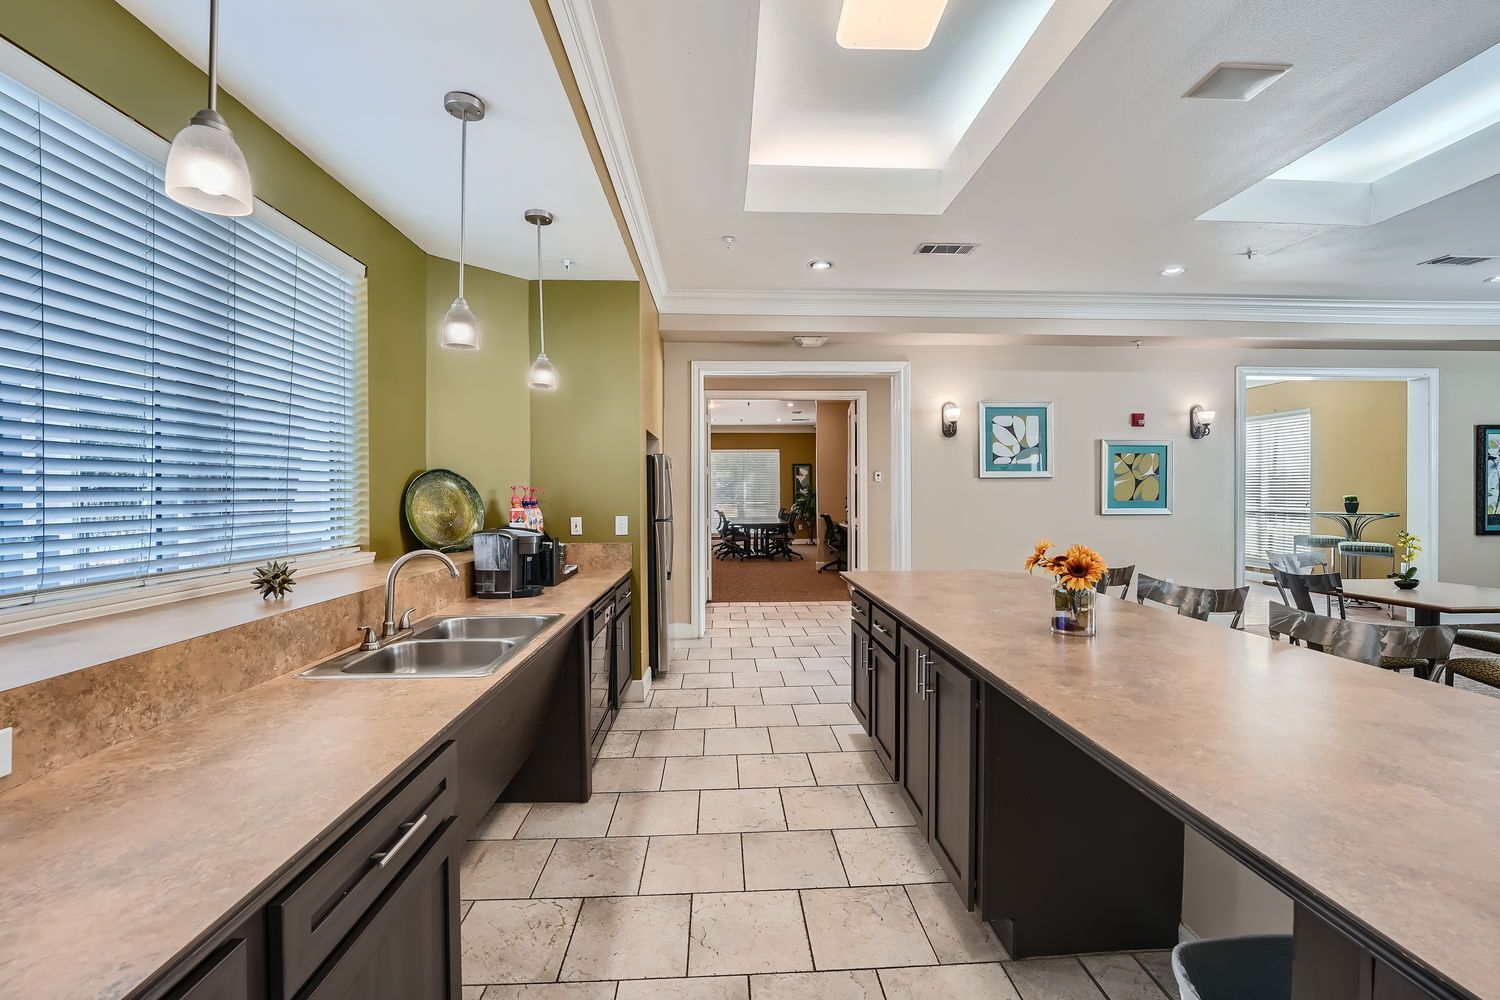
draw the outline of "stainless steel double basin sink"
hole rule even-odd
[[[491,674],[522,649],[549,624],[562,616],[548,615],[473,616],[444,617],[418,624],[410,634],[376,650],[357,650],[334,658],[298,674],[302,678],[317,679],[337,678],[350,679],[479,677]]]

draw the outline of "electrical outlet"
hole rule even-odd
[[[575,536],[583,534],[583,518],[580,516],[572,516],[570,519],[570,533]]]
[[[615,534],[619,536],[629,535],[629,520],[627,515],[617,515],[615,518]]]
[[[881,483],[883,480],[883,473],[878,470],[873,472],[873,479],[874,483]]]
[[[12,773],[13,728],[0,729],[0,779]]]

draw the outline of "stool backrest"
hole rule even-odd
[[[1294,643],[1300,642],[1315,650],[1377,666],[1386,658],[1412,659],[1441,663],[1450,657],[1458,626],[1436,626],[1390,625],[1335,619],[1273,602],[1270,606],[1269,632],[1272,638],[1285,636]]]
[[[1230,628],[1241,628],[1249,591],[1248,586],[1230,589],[1213,589],[1181,586],[1141,573],[1137,583],[1137,598],[1142,605],[1148,600],[1176,608],[1179,615],[1207,622],[1212,614],[1231,614]]]
[[[1132,565],[1121,567],[1112,567],[1108,569],[1095,586],[1096,591],[1106,595],[1111,587],[1122,587],[1119,597],[1123,600],[1127,597],[1129,589],[1136,567]]]
[[[1342,608],[1342,579],[1340,573],[1295,573],[1273,568],[1274,579],[1284,601],[1289,601],[1302,611],[1316,612],[1311,595],[1338,596]]]

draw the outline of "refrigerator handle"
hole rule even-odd
[[[665,529],[664,559],[665,571],[665,579],[670,581],[672,577],[672,570],[675,542],[675,526],[672,520],[663,521]]]

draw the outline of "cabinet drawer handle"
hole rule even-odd
[[[889,636],[890,632],[880,624],[878,622],[873,624],[874,630],[885,636]]]
[[[386,850],[371,855],[370,860],[376,862],[378,867],[383,869],[396,857],[417,832],[427,821],[428,815],[424,813],[411,823],[407,829],[391,847]]]

